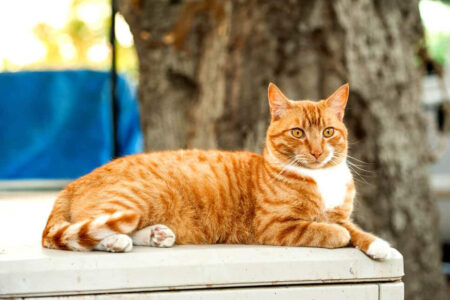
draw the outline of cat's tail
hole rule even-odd
[[[42,246],[46,248],[66,250],[85,251],[93,249],[100,241],[109,236],[117,233],[128,234],[136,230],[140,219],[140,215],[132,211],[118,211],[111,214],[106,214],[74,223],[70,222],[70,194],[65,190],[60,194],[55,202],[42,236]]]

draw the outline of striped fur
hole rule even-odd
[[[266,146],[262,155],[248,152],[241,152],[186,150],[155,152],[124,157],[113,161],[69,184],[56,201],[43,234],[42,245],[48,248],[83,251],[94,249],[99,242],[115,234],[131,235],[138,230],[140,240],[150,240],[142,235],[150,230],[140,230],[156,224],[164,224],[176,234],[176,244],[211,244],[215,243],[256,244],[336,248],[346,246],[349,242],[366,252],[377,238],[353,225],[351,217],[355,187],[350,173],[346,173],[347,131],[342,120],[348,93],[348,85],[343,86],[327,99],[319,102],[289,100],[272,83],[269,87],[269,97],[272,119],[267,131]],[[336,164],[346,175],[337,183],[332,180],[339,174],[328,176],[327,170],[335,170]],[[328,186],[339,191],[340,199],[332,199],[333,194],[326,190]],[[292,128],[300,128],[304,134],[301,138],[293,136]],[[324,137],[324,128],[334,128],[334,135]],[[384,250],[377,242],[377,255]]]

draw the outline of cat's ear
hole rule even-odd
[[[268,96],[270,108],[270,110],[273,120],[277,120],[282,116],[285,111],[291,107],[291,105],[288,99],[275,84],[271,83],[269,83],[268,90]]]
[[[347,103],[349,92],[349,84],[347,83],[340,87],[330,96],[326,99],[326,102],[329,108],[333,110],[336,115],[338,119],[342,121],[344,116],[344,111]]]

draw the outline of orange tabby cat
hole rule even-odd
[[[348,84],[342,86],[328,98],[319,102],[288,100],[275,85],[269,84],[269,97],[271,122],[267,131],[266,144],[263,155],[246,152],[183,150],[158,152],[134,155],[114,160],[70,184],[60,194],[56,201],[43,234],[43,247],[68,250],[89,250],[94,249],[115,252],[131,251],[133,245],[169,247],[176,244],[205,244],[222,243],[320,247],[331,248],[343,247],[351,243],[373,258],[386,259],[391,255],[392,249],[387,242],[361,230],[350,220],[355,192],[353,179],[346,162],[347,146],[347,132],[343,118],[349,90]]]

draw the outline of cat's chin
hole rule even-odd
[[[320,169],[324,167],[324,164],[320,163],[310,163],[312,164],[308,164],[301,166],[308,169]]]
[[[314,162],[307,163],[302,165],[302,167],[309,169],[318,169],[325,168],[327,166],[328,162],[324,161],[312,161]]]

